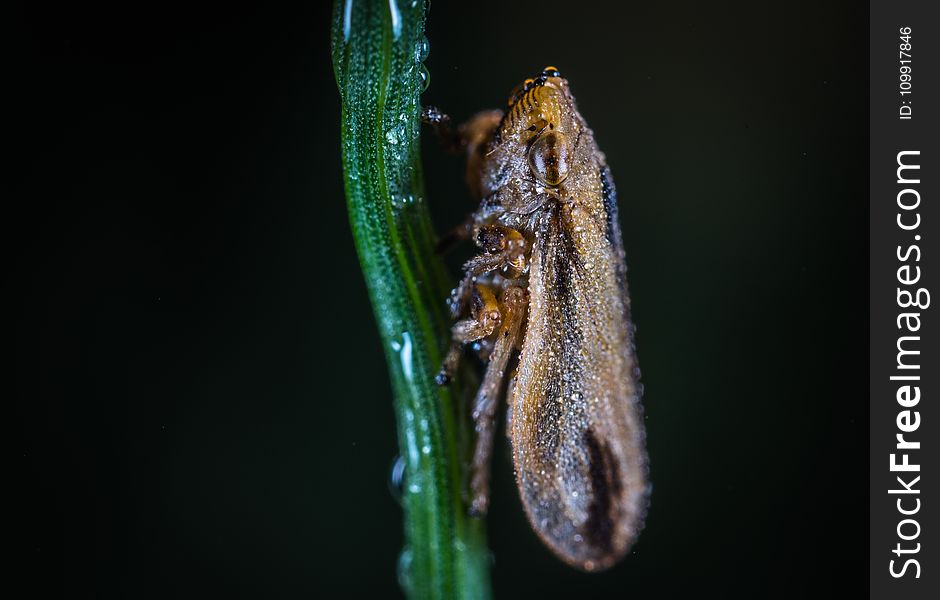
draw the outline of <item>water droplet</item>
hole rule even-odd
[[[428,70],[423,64],[419,70],[419,81],[421,88],[422,92],[427,90],[429,86],[430,79],[430,75]]]
[[[408,380],[413,380],[414,376],[413,358],[412,351],[412,339],[409,332],[404,332],[402,335],[402,341],[401,348],[399,352],[403,373]]]
[[[429,41],[425,36],[417,43],[416,53],[416,57],[419,62],[424,62],[428,57],[430,49]]]
[[[398,144],[398,135],[397,130],[393,128],[389,130],[386,134],[386,139],[389,144],[396,145]]]
[[[352,10],[353,0],[346,0],[344,7],[343,29],[344,41],[348,42],[350,37],[351,32],[351,28]]]
[[[405,547],[400,554],[397,566],[397,577],[399,585],[407,596],[411,596],[412,588],[412,569],[413,555],[410,548]]]
[[[401,505],[403,492],[405,483],[405,459],[400,455],[396,455],[392,463],[388,483],[389,490],[395,500]]]
[[[389,0],[389,6],[391,17],[392,32],[395,40],[400,38],[402,26],[402,20],[398,5],[397,4],[397,0]]]

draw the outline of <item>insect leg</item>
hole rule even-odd
[[[528,245],[523,235],[517,230],[501,225],[484,225],[479,228],[475,239],[476,243],[486,254],[481,256],[498,256],[500,265],[506,268],[507,272],[515,276],[521,273],[525,267],[525,257],[528,249]],[[468,267],[476,259],[472,259],[467,263]]]
[[[485,111],[477,114],[455,129],[451,117],[435,106],[427,106],[422,111],[420,117],[422,122],[431,126],[440,138],[448,151],[457,152],[466,149],[469,155],[478,154],[485,144],[491,137],[502,118],[502,111]]]
[[[464,268],[465,273],[464,277],[452,293],[448,303],[453,319],[458,317],[470,296],[475,279],[483,274],[501,269],[510,279],[516,277],[525,270],[528,245],[521,233],[511,228],[500,225],[483,225],[477,229],[476,244],[486,253],[475,256],[465,263]]]
[[[502,318],[498,303],[493,291],[488,285],[475,285],[471,306],[471,318],[458,321],[453,325],[451,345],[440,371],[434,380],[440,385],[444,385],[450,381],[459,363],[462,345],[490,336],[498,327]]]
[[[475,399],[472,412],[477,435],[472,464],[471,487],[471,515],[482,516],[486,514],[489,502],[490,461],[492,450],[499,394],[504,381],[509,360],[516,346],[525,314],[526,304],[526,293],[522,288],[513,286],[505,289],[501,295],[500,304],[502,318],[492,350],[484,379]]]
[[[459,317],[468,301],[474,294],[476,279],[483,274],[493,271],[500,267],[500,257],[481,255],[471,259],[464,265],[465,275],[451,294],[448,303],[452,319]]]
[[[467,156],[466,179],[469,188],[474,199],[481,200],[487,191],[481,186],[483,169],[486,161],[486,154],[491,140],[503,117],[503,113],[497,110],[478,113],[459,127],[459,133],[464,141]]]
[[[431,126],[442,141],[444,146],[449,152],[456,153],[460,152],[466,145],[465,140],[453,126],[450,116],[444,113],[438,108],[434,106],[427,106],[422,110],[421,117],[422,122]]]
[[[438,254],[442,254],[450,250],[458,243],[473,237],[476,228],[505,212],[501,204],[502,200],[502,190],[497,190],[482,199],[479,210],[468,215],[465,220],[445,233],[438,241],[435,246],[435,250]]]

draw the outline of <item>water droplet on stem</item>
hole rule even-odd
[[[413,555],[410,548],[405,547],[399,556],[397,567],[397,577],[399,585],[408,597],[411,595],[412,587],[412,569]]]
[[[406,464],[404,458],[400,455],[396,455],[392,462],[388,482],[389,490],[395,500],[401,505],[405,482],[405,468]]]
[[[417,43],[416,53],[416,57],[419,62],[424,62],[428,58],[430,49],[429,41],[425,36]]]
[[[430,79],[430,75],[428,70],[426,66],[421,65],[419,72],[419,82],[422,92],[427,90],[429,86]]]

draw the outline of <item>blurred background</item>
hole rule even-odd
[[[14,569],[36,594],[66,588],[70,597],[396,597],[402,513],[387,484],[397,445],[384,361],[347,221],[341,176],[338,96],[329,61],[329,3],[290,7],[112,3],[22,4],[12,9],[7,96],[15,104],[6,121],[9,177],[5,220],[13,252],[14,344]],[[461,120],[482,108],[501,107],[513,86],[552,63],[567,77],[616,178],[643,376],[653,491],[647,526],[631,556],[610,572],[587,576],[559,563],[539,542],[522,514],[505,442],[498,446],[489,530],[495,596],[670,597],[688,592],[733,598],[859,591],[867,588],[867,113],[868,5],[848,2],[588,3],[434,2],[428,17],[431,83],[423,98]],[[423,138],[430,207],[441,231],[471,211],[460,159],[443,154],[432,134]],[[448,259],[455,265],[470,252],[465,248]]]

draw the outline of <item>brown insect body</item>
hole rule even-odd
[[[465,278],[452,297],[452,308],[457,315],[469,301],[472,316],[454,326],[454,344],[443,369],[444,378],[455,367],[461,344],[483,339],[490,353],[486,376],[477,397],[473,413],[478,434],[471,487],[473,512],[485,513],[488,503],[488,470],[497,400],[510,366],[517,365],[508,385],[509,431],[518,486],[529,521],[546,544],[566,562],[588,571],[608,568],[624,555],[642,527],[648,494],[645,436],[641,417],[639,371],[635,358],[625,262],[617,214],[616,194],[606,162],[569,92],[568,83],[549,67],[537,79],[529,80],[511,98],[507,114],[482,113],[462,129],[469,150],[468,178],[472,188],[481,194],[481,205],[467,230],[484,252],[467,263]]]

